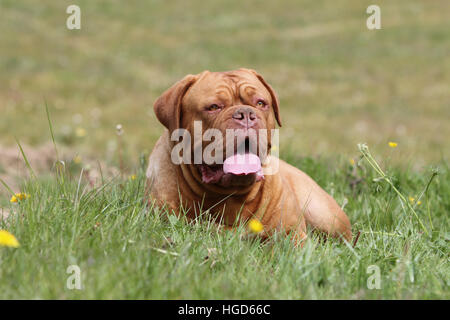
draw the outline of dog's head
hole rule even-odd
[[[201,183],[227,187],[248,186],[263,178],[261,164],[270,150],[272,134],[271,130],[275,128],[276,122],[281,126],[279,105],[275,92],[262,76],[250,69],[240,69],[235,71],[221,72],[212,72],[206,71],[200,74],[187,76],[175,84],[160,96],[154,104],[155,113],[160,122],[168,129],[171,134],[180,129],[185,129],[183,141],[189,144],[190,150],[183,149],[183,153],[193,150],[185,159],[189,159],[201,175]],[[186,140],[186,132],[190,137],[190,141]]]

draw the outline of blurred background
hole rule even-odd
[[[376,155],[390,157],[392,161],[418,168],[448,159],[450,128],[450,2],[446,0],[367,1],[363,0],[327,1],[267,1],[255,0],[199,1],[112,1],[32,1],[0,0],[0,153],[17,152],[16,136],[38,160],[54,150],[48,146],[51,139],[45,108],[48,103],[58,147],[79,163],[87,159],[100,159],[112,165],[117,165],[118,139],[115,125],[123,125],[123,157],[127,168],[133,168],[141,155],[148,155],[163,129],[153,113],[152,103],[167,88],[188,73],[198,73],[204,70],[221,71],[243,67],[252,68],[260,72],[278,93],[281,103],[283,126],[280,132],[281,156],[286,149],[300,156],[341,157],[349,159],[358,155],[356,143],[367,142]],[[381,30],[368,30],[366,26],[366,7],[375,3],[381,7]],[[81,7],[81,30],[67,30],[66,25],[66,9],[71,3]],[[8,172],[7,163],[0,164],[0,174]],[[389,141],[398,143],[395,149],[387,145]]]

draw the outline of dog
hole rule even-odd
[[[277,123],[281,127],[280,107],[276,93],[261,75],[254,70],[241,68],[237,70],[222,72],[205,71],[196,75],[187,75],[164,92],[154,103],[154,111],[157,118],[166,128],[150,155],[147,173],[148,200],[155,201],[157,206],[167,208],[177,215],[183,210],[190,219],[194,219],[203,212],[220,224],[232,228],[238,223],[246,223],[251,219],[258,219],[263,227],[262,236],[267,238],[279,231],[284,232],[301,244],[307,237],[307,226],[325,235],[350,241],[352,237],[351,225],[347,216],[333,198],[305,173],[270,154],[272,147],[273,138],[269,131],[273,133]],[[178,141],[174,137],[178,130],[184,130],[178,136],[182,136],[186,146],[195,151],[208,146],[207,141],[194,142],[192,138],[185,141],[186,134],[195,135],[195,124],[201,124],[202,129],[212,129],[226,137],[227,130],[234,130],[239,133],[230,138],[214,139],[217,148],[214,156],[224,156],[226,160],[221,163],[191,160],[196,157],[185,153],[174,157],[174,149]],[[249,144],[259,141],[258,147],[265,152],[260,156],[249,150]],[[234,143],[240,138],[246,143]],[[258,132],[252,136],[248,132]],[[239,147],[244,152],[236,152]],[[180,158],[188,161],[178,162]]]

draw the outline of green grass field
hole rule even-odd
[[[381,8],[382,30],[370,31],[366,29],[366,8],[374,1],[197,1],[39,1],[0,0],[0,149],[16,146],[16,138],[33,149],[52,140],[44,104],[50,111],[57,148],[66,162],[66,171],[60,175],[52,168],[36,171],[37,177],[19,181],[12,191],[29,193],[29,199],[10,204],[10,192],[0,184],[0,210],[11,212],[7,221],[0,221],[0,228],[11,232],[21,244],[18,248],[0,247],[0,298],[107,299],[112,298],[229,299],[449,299],[449,196],[450,192],[448,167],[450,126],[450,4],[447,0],[425,1],[416,0],[376,1]],[[152,103],[171,84],[189,73],[234,69],[241,67],[257,69],[276,90],[281,102],[280,157],[308,173],[343,206],[351,221],[355,235],[361,232],[355,247],[334,241],[323,243],[312,235],[303,248],[295,248],[282,234],[265,243],[243,236],[245,225],[240,232],[219,231],[205,220],[191,224],[144,205],[145,160],[163,129],[153,114]],[[100,186],[91,187],[84,175],[98,160],[110,168],[123,164],[122,176],[106,175]],[[383,181],[358,151],[357,143],[367,142],[379,164],[406,200],[402,202],[393,188]],[[82,30],[66,30],[66,6],[76,3],[82,8]],[[68,266],[79,265],[81,272],[83,290],[70,290],[66,287]],[[367,285],[369,265],[380,267],[381,289],[370,290]],[[17,171],[17,166],[0,161],[0,178]],[[118,122],[125,128],[120,144],[114,129]],[[439,172],[426,189],[435,169]],[[388,141],[399,143],[396,148],[389,147]]]
[[[236,232],[218,230],[217,226],[202,219],[197,223],[191,223],[144,205],[144,167],[138,171],[136,179],[108,181],[98,189],[87,188],[85,183],[78,184],[78,178],[56,177],[28,182],[23,188],[31,197],[13,205],[15,215],[10,219],[7,227],[17,238],[22,245],[18,248],[0,248],[0,277],[2,284],[0,298],[105,299],[117,298],[140,299],[242,299],[448,299],[449,266],[448,261],[448,219],[450,182],[447,166],[432,182],[416,210],[428,233],[424,232],[418,221],[408,209],[404,210],[397,196],[386,183],[374,181],[377,176],[364,161],[353,166],[344,161],[338,162],[287,156],[290,161],[313,176],[341,203],[348,201],[345,209],[353,222],[353,231],[361,233],[355,247],[334,241],[321,242],[312,235],[303,248],[295,248],[287,238],[280,234],[265,244],[254,238],[242,237],[244,226]],[[407,195],[417,199],[427,184],[432,172],[415,173],[409,169],[389,168],[388,174],[392,176],[395,186]],[[82,290],[68,290],[66,284],[69,275],[65,272],[70,265],[79,265],[81,272]],[[367,288],[367,280],[373,274],[366,269],[373,264],[380,268],[381,281],[379,290]],[[360,184],[351,183],[360,178]]]

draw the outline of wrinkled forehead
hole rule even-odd
[[[210,98],[208,99],[218,98],[225,100],[230,100],[235,101],[243,98],[250,97],[256,94],[260,95],[270,101],[270,93],[254,74],[245,71],[237,70],[236,71],[224,72],[207,72],[203,73],[193,86],[188,91],[183,99],[183,103],[194,103],[201,99]]]

